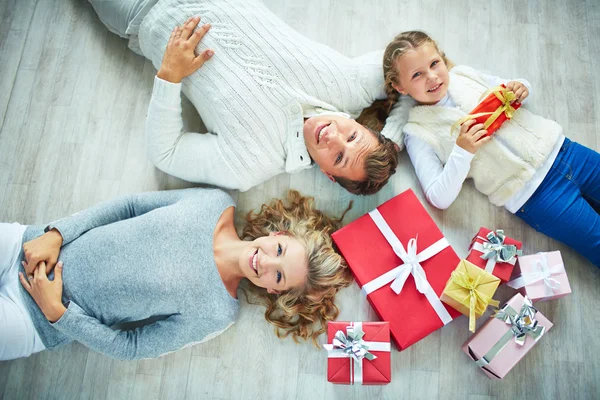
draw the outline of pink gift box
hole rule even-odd
[[[531,301],[520,294],[516,294],[499,310],[497,314],[488,321],[462,346],[462,350],[478,365],[487,376],[493,379],[502,379],[531,349],[552,327],[552,323],[533,307]],[[499,317],[511,315],[521,322],[529,322],[527,316],[532,316],[537,323],[531,331],[526,330],[521,337],[515,333],[520,331],[514,326]],[[525,318],[518,318],[519,314]]]
[[[560,251],[541,253],[519,257],[513,278],[507,284],[508,286],[518,290],[524,296],[528,296],[533,302],[551,300],[566,296],[572,292],[564,266]]]

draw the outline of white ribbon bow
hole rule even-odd
[[[362,288],[362,292],[367,295],[381,288],[391,282],[391,288],[397,295],[401,292],[406,281],[409,275],[413,275],[417,289],[420,293],[424,294],[442,321],[445,325],[453,320],[452,318],[432,288],[427,279],[426,274],[420,263],[430,258],[450,245],[445,237],[439,240],[421,252],[417,254],[417,242],[416,238],[410,239],[407,246],[407,251],[391,229],[379,211],[376,209],[368,213],[374,222],[391,246],[395,254],[405,263],[366,283]]]
[[[559,264],[549,267],[546,255],[542,253],[542,257],[536,260],[530,272],[522,273],[520,277],[510,281],[506,284],[511,288],[518,289],[522,288],[540,281],[544,282],[547,291],[551,294],[562,284],[551,276],[566,272],[563,264]]]

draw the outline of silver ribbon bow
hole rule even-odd
[[[482,259],[487,259],[495,258],[496,262],[510,262],[514,257],[522,255],[522,251],[517,249],[516,245],[510,245],[504,244],[505,237],[504,231],[499,229],[499,230],[489,232],[484,239],[480,237],[483,241],[482,245],[484,250],[481,256]]]
[[[370,361],[371,361],[377,358],[375,355],[369,352],[369,348],[363,339],[364,333],[360,328],[349,326],[347,328],[347,334],[340,330],[337,331],[332,342],[333,352],[341,352],[354,359],[359,365],[364,357]]]
[[[475,361],[479,367],[483,367],[490,363],[493,359],[510,341],[513,338],[518,345],[523,346],[528,335],[532,337],[535,342],[545,333],[546,328],[538,324],[535,316],[538,310],[534,308],[530,299],[525,295],[523,306],[518,314],[513,308],[506,303],[493,317],[503,321],[511,326],[510,330],[506,332],[490,350],[480,359]]]
[[[524,303],[518,315],[515,310],[507,305],[495,313],[494,318],[499,319],[511,325],[511,331],[515,339],[516,343],[522,346],[524,343],[527,335],[530,335],[536,342],[545,331],[545,327],[538,324],[535,316],[538,311],[533,305],[531,301],[528,297],[525,297]]]

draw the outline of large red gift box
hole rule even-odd
[[[379,385],[391,383],[390,332],[388,322],[354,322],[332,321],[328,323],[328,344],[332,344],[339,330],[346,336],[353,330],[360,330],[365,333],[362,339],[368,348],[369,353],[377,358],[370,360],[363,357],[359,362],[344,354],[340,349],[331,345],[328,358],[328,382],[340,384],[349,384],[360,383],[364,385]],[[356,347],[364,343],[348,343]]]
[[[333,233],[333,239],[348,263],[360,287],[381,320],[389,321],[392,339],[401,351],[440,328],[461,314],[449,306],[444,305],[439,298],[452,272],[461,260],[450,246],[413,191],[409,189],[384,203],[371,212]],[[390,229],[386,234],[397,237],[396,250],[400,253],[408,248],[403,257],[409,259],[406,263],[396,253],[376,223],[377,219],[380,226],[383,219]],[[373,280],[382,280],[387,283],[378,289],[374,289]],[[419,262],[412,261],[416,252]],[[396,280],[398,274],[403,275]]]
[[[472,240],[469,253],[466,260],[485,270],[500,279],[502,284],[507,283],[510,279],[517,260],[517,256],[520,252],[522,246],[522,242],[507,236],[503,236],[503,230],[493,231],[482,226],[479,231]],[[515,246],[518,251],[516,255],[503,262],[496,257],[492,257],[488,259],[481,258],[484,253],[483,243],[488,241],[488,234],[494,233],[496,238],[502,238],[504,246]],[[497,233],[501,233],[499,237]]]
[[[474,116],[480,114],[484,114],[473,118],[467,118],[470,119],[474,119],[476,124],[484,124],[488,123],[489,125],[486,129],[488,133],[486,136],[490,136],[509,118],[508,115],[520,108],[521,104],[516,102],[510,104],[508,94],[509,93],[513,93],[504,89],[507,87],[503,84],[494,90],[475,107],[469,114]],[[495,112],[500,112],[495,119],[493,119]]]

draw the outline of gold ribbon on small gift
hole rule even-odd
[[[362,322],[351,322],[351,325],[346,327],[346,333],[340,330],[336,332],[331,344],[324,344],[323,346],[328,352],[328,358],[350,358],[354,360],[350,365],[350,384],[358,383],[362,383],[363,379],[362,372],[362,363],[364,358],[370,361],[378,358],[368,350],[391,352],[391,347],[389,342],[369,342],[363,340],[364,332],[362,329]]]
[[[518,249],[516,245],[509,245],[504,243],[506,237],[503,230],[499,229],[498,230],[489,232],[485,238],[478,236],[476,238],[482,240],[482,243],[476,242],[473,244],[472,249],[482,252],[481,258],[487,260],[485,271],[492,273],[497,262],[508,263],[514,265],[516,262],[516,256],[522,255],[522,251]]]
[[[483,279],[483,275],[479,275],[474,278],[470,276],[463,271],[458,271],[454,270],[451,275],[451,281],[457,285],[469,291],[469,293],[459,302],[469,307],[469,329],[471,332],[475,332],[476,320],[476,314],[483,314],[488,305],[498,308],[499,302],[486,294],[481,292],[477,288]]]
[[[470,114],[460,119],[452,125],[451,132],[468,120],[474,119],[483,116],[490,115],[484,124],[484,129],[488,129],[497,119],[500,115],[504,113],[508,120],[512,118],[516,110],[516,109],[510,104],[516,100],[516,95],[511,91],[501,86],[497,86],[488,90],[481,96],[480,101],[484,99],[489,95],[493,93],[502,103],[494,112],[485,112],[473,114]]]
[[[518,346],[523,346],[528,335],[535,341],[539,340],[541,336],[545,333],[546,328],[538,324],[538,322],[535,317],[538,311],[532,304],[531,300],[525,296],[523,305],[518,314],[513,308],[506,304],[492,317],[501,320],[511,327],[500,339],[482,358],[474,361],[479,367],[483,367],[489,364],[493,359],[510,341],[513,337]]]

